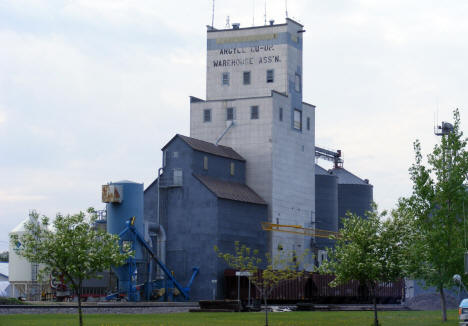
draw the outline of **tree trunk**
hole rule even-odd
[[[379,326],[377,310],[377,302],[376,297],[375,290],[374,288],[373,294],[373,298],[374,314],[374,326]]]
[[[442,321],[445,322],[447,321],[447,314],[446,301],[445,294],[443,288],[443,286],[439,287],[439,289],[441,298],[442,308]]]
[[[267,301],[266,294],[264,295],[265,311],[265,326],[268,326],[268,314]]]
[[[371,293],[373,302],[374,314],[374,326],[379,326],[378,318],[377,305],[376,288],[376,284],[374,283],[372,284],[370,284]]]
[[[81,281],[78,286],[78,288],[76,292],[77,293],[78,301],[78,305],[79,321],[79,325],[82,326],[83,326],[82,313],[81,296]]]

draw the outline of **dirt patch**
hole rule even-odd
[[[406,307],[407,305],[410,309],[419,310],[440,310],[442,305],[441,306],[441,302],[440,295],[436,293],[429,293],[425,294],[419,295],[409,299],[406,303]],[[458,309],[458,299],[450,295],[446,295],[447,309]]]

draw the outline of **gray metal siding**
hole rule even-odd
[[[165,147],[166,153],[166,171],[176,168],[183,170],[183,187],[162,188],[160,193],[161,223],[165,229],[167,238],[166,251],[166,264],[170,270],[174,271],[175,277],[181,284],[185,285],[191,276],[193,267],[199,267],[200,271],[191,288],[191,300],[211,299],[212,295],[212,280],[218,279],[218,297],[223,297],[223,273],[226,266],[222,260],[218,258],[213,247],[217,244],[222,250],[232,252],[234,241],[238,240],[252,248],[261,249],[266,246],[264,233],[261,229],[260,222],[266,220],[267,214],[267,206],[236,201],[219,199],[201,182],[193,174],[198,173],[224,180],[245,183],[245,162],[235,161],[236,167],[236,172],[234,176],[230,176],[230,165],[231,159],[193,150],[188,144],[179,138],[175,138]],[[145,220],[156,221],[157,201],[158,194],[156,181],[145,190]],[[208,170],[203,170],[203,159],[205,155],[209,157]],[[175,157],[174,152],[178,153]]]
[[[227,181],[231,181],[236,182],[245,183],[245,162],[225,158],[210,154],[197,151],[194,151],[192,169],[193,173],[205,176],[210,176]],[[235,171],[234,175],[230,175],[230,164],[232,161],[235,165]],[[208,157],[208,168],[209,169],[205,170],[203,164],[205,155]]]
[[[157,180],[155,180],[149,187],[145,189],[144,194],[144,218],[145,222],[149,221],[154,223],[157,219],[157,203],[158,193]]]
[[[266,250],[266,231],[262,231],[261,222],[267,221],[267,205],[262,205],[245,203],[221,199],[218,202],[218,216],[219,220],[218,227],[219,246],[221,250],[228,251],[232,251],[234,247],[234,242],[238,241],[243,244],[252,249],[257,249],[263,252]]]
[[[338,190],[337,177],[329,174],[315,174],[315,204],[316,214],[315,212],[316,228],[319,229],[333,231],[338,231]],[[322,238],[317,238],[316,241],[317,246],[320,248],[333,245],[333,240]]]
[[[365,218],[365,212],[370,210],[372,205],[373,199],[373,185],[345,184],[339,184],[338,187],[338,205],[339,227],[342,227],[342,218],[345,218],[348,211],[361,217]]]
[[[260,256],[264,258],[267,251],[267,233],[261,229],[261,222],[267,220],[268,213],[266,205],[262,205],[245,203],[228,200],[218,199],[218,229],[217,244],[222,252],[234,253],[234,243],[237,241],[253,250],[255,249],[259,250]],[[217,270],[218,282],[218,288],[217,293],[221,294],[220,298],[224,297],[224,270],[230,267],[218,257],[218,266]]]
[[[174,271],[177,280],[183,284],[187,283],[192,273],[192,267],[200,267],[200,272],[193,284],[191,291],[191,299],[196,300],[209,298],[211,292],[210,290],[211,280],[216,278],[217,262],[214,250],[217,236],[217,198],[200,183],[190,175],[182,188],[175,188],[168,191],[167,226],[166,230],[167,240],[167,266]]]

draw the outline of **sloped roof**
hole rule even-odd
[[[231,148],[226,146],[220,145],[216,145],[212,143],[190,137],[184,136],[177,133],[162,149],[164,150],[177,136],[186,143],[193,149],[197,151],[203,152],[219,156],[241,161],[245,161],[245,159]]]
[[[219,198],[250,203],[267,205],[267,203],[256,193],[250,188],[246,185],[242,183],[232,182],[226,181],[211,177],[207,176],[198,175],[194,175],[197,179]]]
[[[18,224],[14,229],[9,232],[12,233],[16,233],[25,232],[25,225],[28,221],[29,223],[29,217],[28,217]]]
[[[338,184],[355,184],[366,185],[370,185],[369,183],[358,177],[345,169],[340,167],[341,168],[335,168],[331,170],[333,174],[337,176],[338,178]]]
[[[328,172],[328,171],[317,164],[315,164],[315,174],[318,175],[330,175],[332,174]]]

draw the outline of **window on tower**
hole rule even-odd
[[[243,84],[246,85],[250,85],[251,81],[251,72],[249,71],[244,71],[243,74]]]
[[[226,85],[229,86],[229,72],[223,72],[222,75],[222,85]]]
[[[297,130],[302,130],[302,112],[300,110],[296,109],[294,109],[294,121],[293,128]]]
[[[226,109],[226,119],[227,121],[231,121],[234,120],[234,108],[232,107],[230,107]]]
[[[269,83],[273,83],[274,81],[274,70],[272,69],[268,70],[267,69],[266,76],[266,82]]]
[[[307,117],[307,130],[310,130],[310,117]]]
[[[279,121],[283,121],[283,108],[279,108]]]
[[[251,106],[250,118],[253,119],[259,119],[259,107],[257,106]]]
[[[268,69],[267,72],[267,83],[272,83],[274,81],[275,77],[275,71],[272,69]]]
[[[296,73],[295,78],[295,91],[297,92],[301,92],[301,77],[300,75]]]
[[[203,114],[203,122],[210,122],[211,120],[211,109],[204,109]]]

